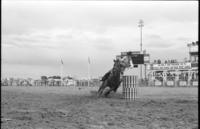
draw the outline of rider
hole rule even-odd
[[[131,66],[130,63],[130,59],[132,59],[128,56],[126,56],[121,59],[119,59],[120,63],[120,67],[121,65],[120,69],[121,73],[120,71],[120,83],[122,81],[122,77],[124,72],[126,68]],[[102,77],[101,81],[106,81],[111,73],[112,71],[112,69],[110,70]],[[112,90],[115,92],[116,92],[118,88],[118,87],[119,86],[115,87],[116,88]]]

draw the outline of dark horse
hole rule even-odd
[[[98,91],[98,95],[99,97],[102,96],[102,93],[106,98],[110,93],[112,91],[116,92],[118,88],[119,87],[122,80],[122,76],[125,69],[125,68],[130,66],[129,61],[129,60],[126,61],[118,59],[116,60],[114,60],[114,64],[113,68],[104,75],[101,80],[102,82],[102,83]],[[109,90],[108,90],[104,92],[104,91],[108,86]]]

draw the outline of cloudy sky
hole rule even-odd
[[[64,63],[64,74],[80,77],[87,77],[88,57],[90,57],[91,65],[91,74],[95,77],[101,76],[113,66],[113,59],[123,51],[136,51],[140,50],[140,31],[138,27],[138,23],[139,19],[143,19],[144,23],[143,32],[143,47],[151,56],[151,62],[155,59],[174,59],[183,60],[183,58],[188,57],[188,52],[187,43],[198,40],[198,1],[124,1],[112,1],[108,2],[104,1],[56,1],[18,1],[4,0],[2,3],[2,38],[1,42],[2,50],[2,73],[3,77],[27,77],[40,78],[41,75],[60,75],[61,57]]]

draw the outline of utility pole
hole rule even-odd
[[[147,65],[145,61],[144,63],[144,78],[146,81],[146,69]],[[143,55],[144,53],[144,62],[145,60],[146,51],[145,49]],[[147,58],[147,57],[146,56],[146,58]]]
[[[142,54],[143,53],[142,50],[142,28],[144,25],[142,18],[141,20],[140,18],[138,27],[140,27],[140,36],[141,34],[140,41],[141,41],[140,46],[140,53]],[[142,63],[140,66],[140,79],[142,79]]]
[[[60,74],[61,80],[61,87],[63,84],[63,65],[61,65],[61,76]]]

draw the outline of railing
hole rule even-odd
[[[191,81],[183,80],[162,80],[164,81],[156,80],[144,80],[146,81],[141,81],[139,82],[139,86],[152,86],[157,87],[155,86],[160,87],[197,87],[198,85],[198,80],[189,80]]]

